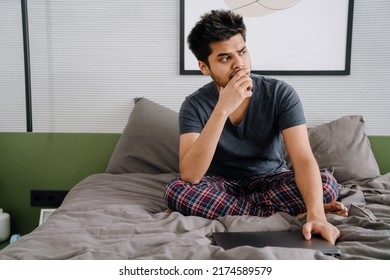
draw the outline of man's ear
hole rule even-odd
[[[203,74],[203,75],[208,76],[209,74],[209,69],[207,65],[202,61],[198,61],[198,66],[200,70]]]

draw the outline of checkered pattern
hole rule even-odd
[[[185,215],[199,216],[211,219],[227,215],[248,215],[266,217],[278,212],[284,212],[294,215],[306,212],[306,206],[295,182],[294,173],[291,171],[280,171],[264,176],[256,176],[238,180],[228,179],[213,175],[206,176],[197,184],[191,184],[183,181],[178,178],[171,180],[166,186],[164,197],[170,209],[177,211]],[[326,173],[321,173],[323,188],[323,193],[324,203],[334,202],[338,196],[338,184],[332,175]]]

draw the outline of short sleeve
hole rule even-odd
[[[294,126],[301,125],[306,123],[306,119],[305,119],[303,107],[300,99],[293,87],[282,81],[276,88],[278,97],[280,97],[278,109],[278,124],[281,130],[283,130]]]
[[[199,133],[203,130],[203,126],[199,117],[197,113],[195,105],[191,102],[191,100],[187,97],[182,104],[182,105],[179,112],[179,130],[180,134],[191,133],[196,132],[194,133]]]

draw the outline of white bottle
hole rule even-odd
[[[10,217],[8,213],[4,213],[3,211],[4,210],[0,208],[0,242],[2,242],[8,239],[10,235]]]

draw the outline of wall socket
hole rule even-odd
[[[31,202],[31,206],[46,207],[51,207],[56,208],[60,206],[64,199],[68,191],[56,190],[31,190],[30,194]]]

